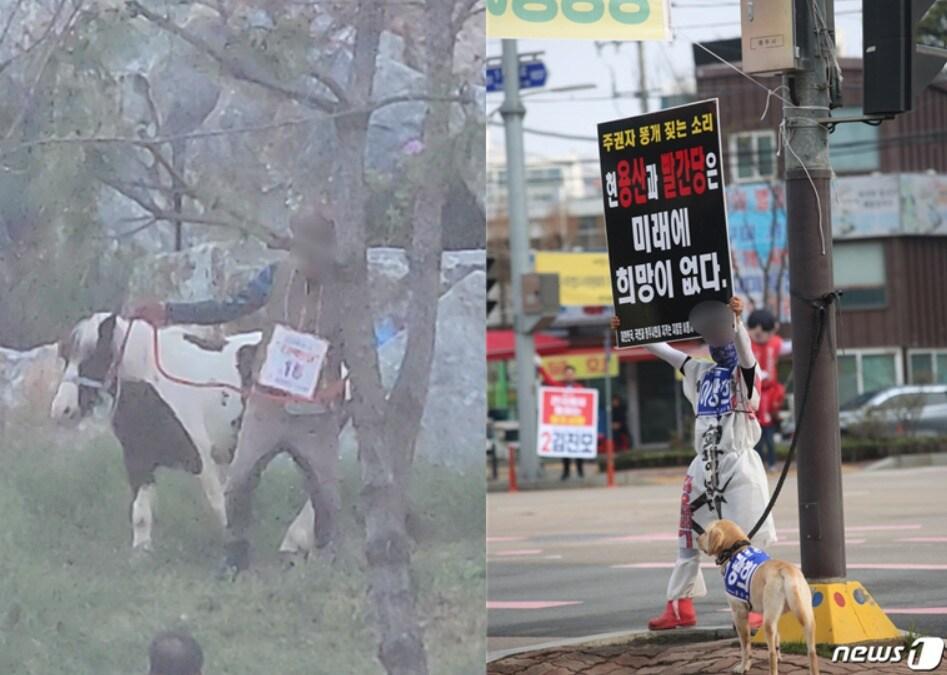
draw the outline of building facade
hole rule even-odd
[[[833,181],[832,215],[833,261],[837,287],[843,291],[837,328],[840,401],[864,392],[899,383],[947,382],[947,305],[942,292],[947,286],[947,83],[935,83],[919,95],[914,110],[875,127],[862,123],[837,124],[830,138],[831,159],[837,179]],[[791,342],[789,267],[786,249],[787,223],[779,135],[782,103],[726,65],[695,48],[696,100],[718,97],[728,183],[727,198],[735,290],[755,307],[766,306],[783,318],[783,335]],[[619,352],[619,374],[612,384],[628,407],[631,435],[636,446],[661,445],[682,438],[691,424],[674,372],[639,348]],[[531,234],[536,250],[605,251],[605,236],[596,160],[572,159],[573,175],[581,175],[582,190],[572,192],[565,201],[540,200],[544,208],[530,206]],[[565,307],[550,331],[561,343],[548,354],[601,360],[603,337],[611,311],[609,307]],[[861,114],[862,66],[858,59],[841,59],[843,105],[832,113],[838,118]],[[506,233],[504,208],[498,208],[488,229],[488,250],[503,251]],[[739,40],[709,45],[716,52],[731,55],[739,67]],[[587,384],[600,387],[605,369],[589,369]],[[492,189],[506,190],[498,173]],[[781,80],[770,78],[761,81],[777,88]],[[782,97],[790,95],[784,87],[776,92]]]

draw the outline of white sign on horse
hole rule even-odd
[[[314,335],[295,331],[282,325],[277,324],[274,328],[273,334],[267,346],[266,357],[259,376],[260,385],[298,397],[313,398],[328,348],[328,342]]]

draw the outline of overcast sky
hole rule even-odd
[[[526,110],[525,127],[586,136],[594,135],[596,122],[637,114],[640,110],[640,101],[627,96],[627,92],[636,91],[638,74],[636,43],[608,44],[598,49],[593,42],[562,40],[519,40],[519,53],[541,51],[549,72],[546,90],[576,85],[594,85],[593,89],[570,92],[551,92],[525,98]],[[670,0],[673,41],[667,43],[645,42],[648,88],[652,92],[651,109],[658,108],[660,95],[693,89],[693,71],[692,42],[739,37],[739,2],[735,0]],[[835,0],[836,24],[842,56],[859,56],[861,52],[861,0]],[[594,142],[563,140],[526,134],[526,150],[529,157],[565,158],[573,156],[597,158]],[[491,154],[503,152],[503,128],[491,127],[488,134],[488,147]],[[501,50],[499,40],[489,39],[487,46],[488,57],[498,57]],[[501,104],[502,94],[489,94],[488,112]],[[613,98],[612,91],[626,92],[625,97]],[[501,122],[500,114],[490,116],[490,122]]]

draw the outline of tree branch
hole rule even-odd
[[[475,7],[481,0],[461,0],[459,3],[459,8],[452,21],[452,30],[455,35],[463,28],[464,24],[474,16],[481,13],[485,12],[485,6]]]
[[[249,228],[227,221],[196,214],[179,213],[159,207],[149,196],[139,194],[126,183],[99,172],[95,175],[101,182],[127,198],[149,213],[157,220],[172,222],[179,220],[183,222],[224,228],[236,231],[245,236],[261,239],[265,243],[277,243],[279,236],[268,232],[262,235]]]
[[[47,47],[41,59],[39,67],[24,97],[16,115],[4,135],[4,140],[8,140],[20,125],[32,104],[36,89],[44,74],[50,60],[56,48],[70,28],[73,22],[80,12],[82,7],[82,0],[77,0],[75,6],[62,27],[57,33],[55,38]],[[47,29],[51,31],[66,5],[66,0],[61,0],[53,16]]]
[[[385,98],[380,101],[361,107],[324,115],[310,116],[283,121],[228,129],[216,129],[177,134],[173,134],[145,139],[125,136],[96,136],[50,137],[21,142],[0,151],[0,157],[34,147],[61,144],[127,144],[146,147],[150,144],[162,144],[182,140],[195,140],[245,134],[267,132],[289,127],[328,122],[349,117],[367,117],[370,113],[389,106],[407,102],[449,102],[470,103],[470,96],[456,95],[435,96],[426,94],[405,94]]]
[[[403,454],[395,463],[396,471],[410,466],[427,396],[436,335],[436,324],[441,273],[442,239],[441,221],[448,190],[451,152],[442,147],[449,138],[450,106],[446,101],[430,105],[424,122],[423,139],[427,154],[423,178],[414,201],[411,242],[408,254],[410,265],[409,280],[412,296],[407,318],[408,334],[403,361],[390,395],[386,425],[388,432],[408,441],[400,450]],[[436,95],[450,88],[456,35],[453,31],[453,15],[451,5],[440,0],[430,0],[424,14],[426,21],[427,79]]]
[[[311,107],[330,112],[338,111],[341,102],[297,89],[276,80],[257,63],[246,60],[240,60],[227,54],[194,33],[178,25],[174,22],[146,8],[136,0],[128,0],[127,5],[131,11],[143,17],[160,28],[177,36],[209,56],[236,79],[257,85],[290,98]],[[330,87],[334,94],[334,89]]]
[[[9,32],[22,4],[23,4],[24,0],[17,0],[16,4],[12,8],[1,32],[0,33],[0,45],[1,47]]]
[[[149,143],[146,147],[157,163],[165,169],[179,190],[187,197],[202,204],[207,208],[217,208],[238,222],[248,226],[258,228],[264,233],[263,238],[269,243],[281,236],[269,230],[263,223],[257,222],[232,208],[222,205],[216,195],[210,198],[202,193],[192,184],[187,181],[182,173],[175,169],[171,162],[164,156],[157,144]],[[175,188],[163,188],[163,191],[174,192]]]
[[[349,107],[350,103],[345,88],[332,76],[317,66],[310,66],[310,75],[319,82],[327,87],[337,99],[341,107]]]

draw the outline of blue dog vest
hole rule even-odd
[[[750,604],[750,585],[754,574],[761,565],[770,559],[766,552],[750,545],[732,556],[725,569],[724,576],[725,592],[732,597]]]

